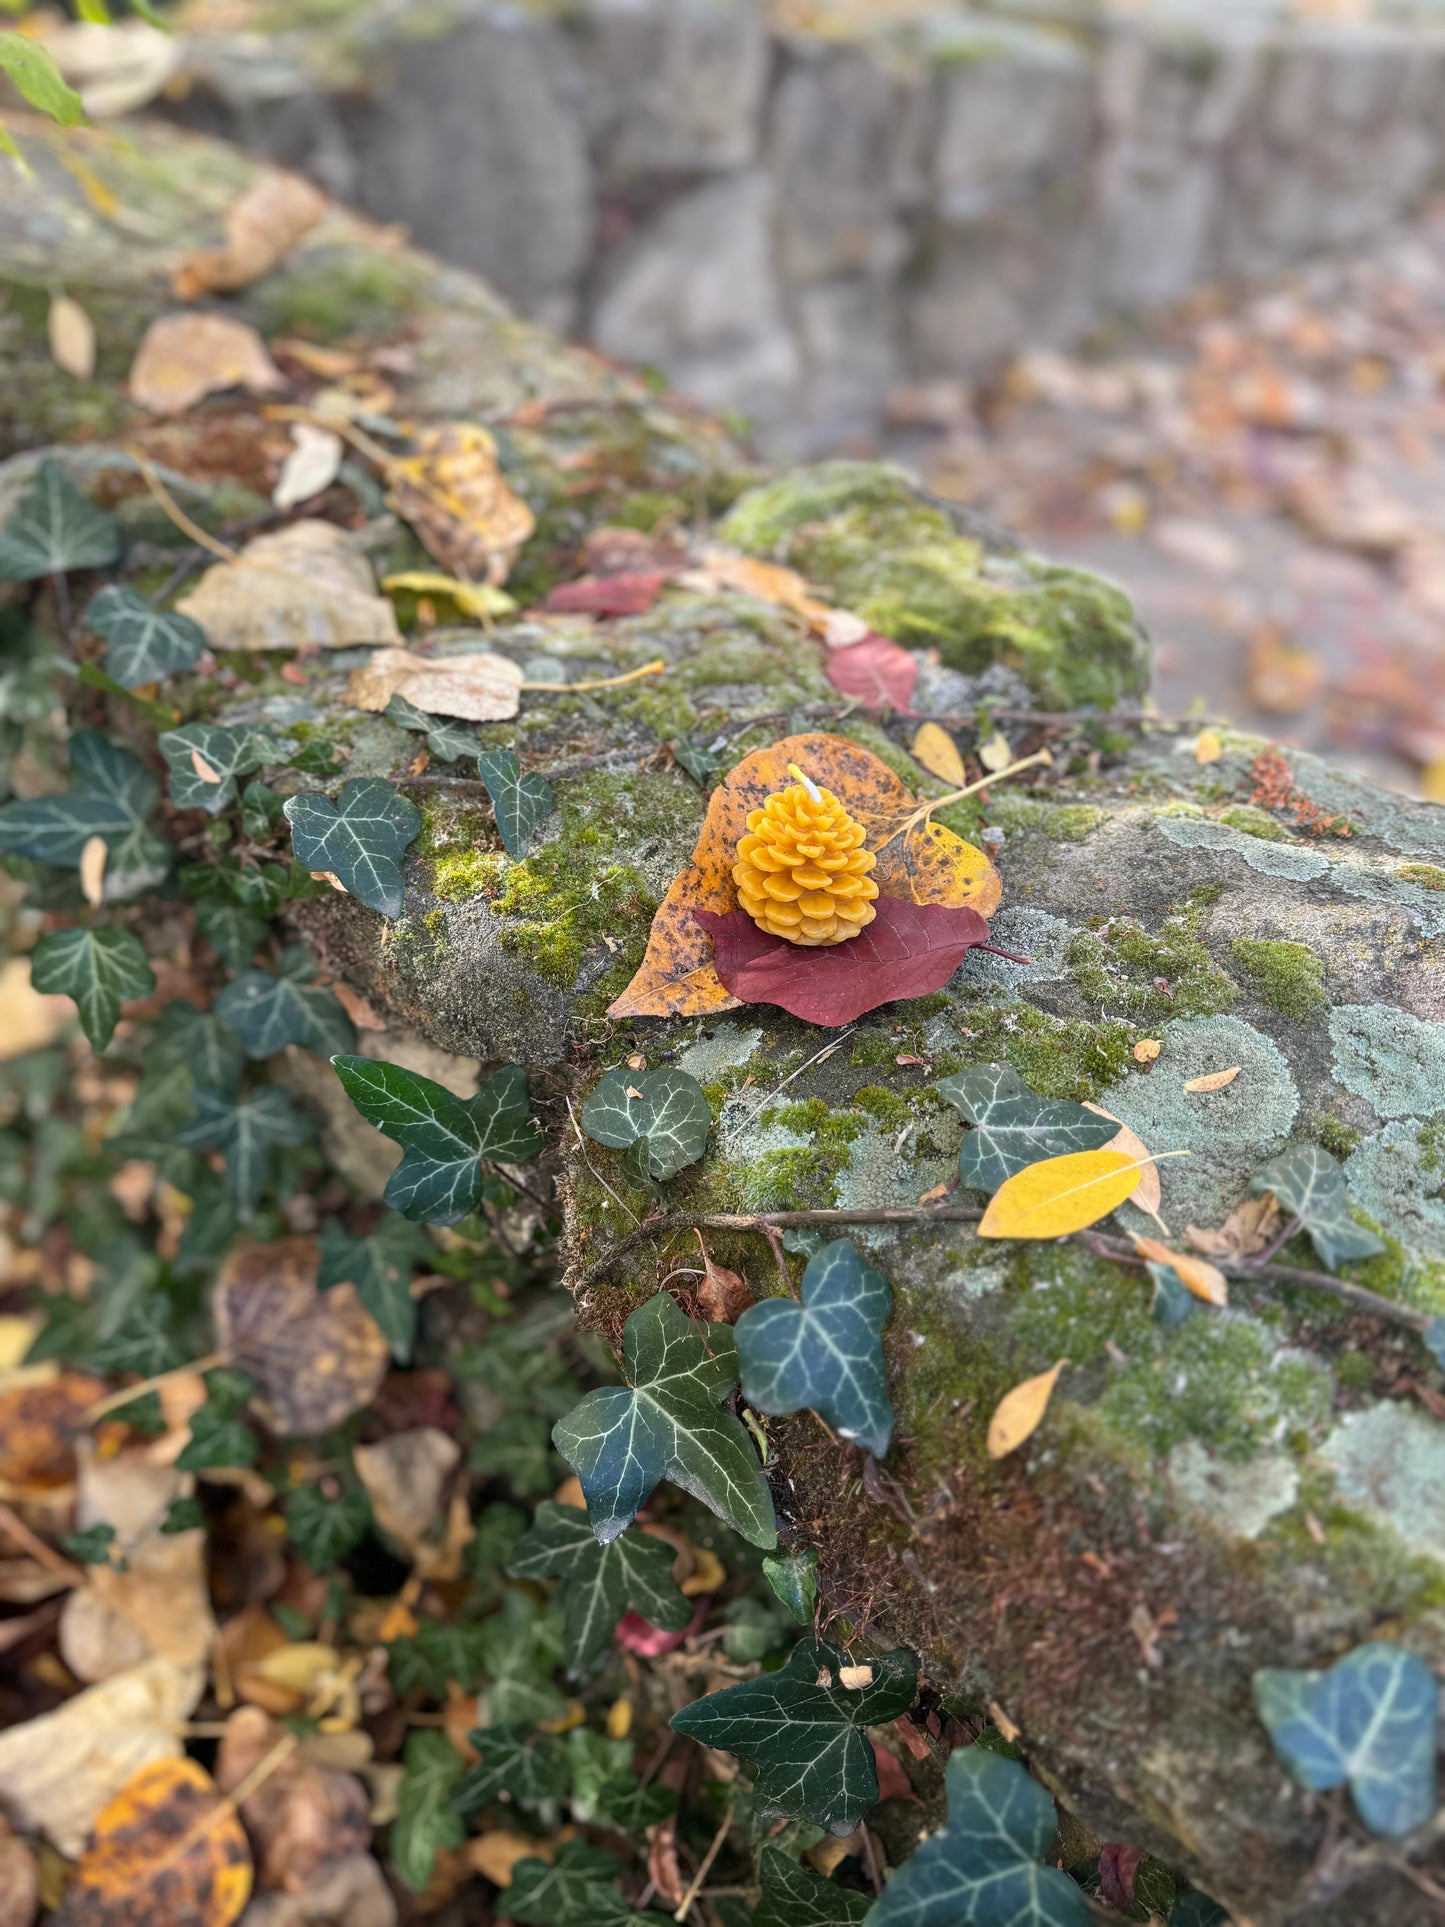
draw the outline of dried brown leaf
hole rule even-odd
[[[256,395],[283,391],[286,381],[271,359],[258,332],[246,323],[214,313],[181,313],[157,317],[148,328],[137,351],[129,376],[129,393],[137,405],[155,415],[181,415],[209,395],[238,387]]]
[[[94,374],[96,358],[96,339],[94,327],[88,314],[78,301],[66,295],[52,297],[48,315],[48,339],[52,359],[61,370],[78,380],[89,381]]]
[[[251,540],[234,562],[219,563],[207,569],[194,590],[177,602],[177,609],[203,625],[213,649],[267,651],[314,645],[328,648],[401,642],[392,603],[377,593],[371,566],[345,530],[318,518],[309,518]]]
[[[1215,1306],[1224,1307],[1228,1301],[1227,1281],[1218,1269],[1203,1259],[1176,1252],[1158,1240],[1134,1235],[1133,1242],[1140,1255],[1153,1262],[1169,1266],[1193,1295]]]
[[[1212,1092],[1228,1086],[1240,1073],[1240,1066],[1235,1066],[1185,1081],[1182,1087],[1186,1092],[1203,1093]]]
[[[31,986],[30,959],[24,956],[13,956],[0,963],[0,1064],[47,1046],[57,1038],[75,1016],[75,1004],[69,996],[41,994]]]
[[[284,1759],[241,1801],[240,1813],[256,1855],[258,1886],[295,1892],[306,1888],[336,1858],[366,1851],[370,1843],[369,1795],[353,1773],[323,1765],[297,1751]],[[229,1716],[216,1759],[216,1783],[224,1794],[240,1786],[285,1737],[285,1729],[258,1707],[241,1707]]]
[[[1150,1063],[1157,1059],[1162,1048],[1162,1041],[1154,1039],[1140,1039],[1133,1047],[1133,1055],[1136,1061],[1142,1064]]]
[[[697,1292],[698,1311],[710,1321],[731,1324],[754,1302],[754,1295],[747,1283],[739,1274],[716,1263],[708,1253],[699,1231],[698,1238],[704,1266],[704,1279]]]
[[[523,674],[519,667],[495,652],[483,650],[442,658],[423,657],[399,647],[378,650],[367,664],[353,672],[347,684],[347,700],[363,710],[383,711],[394,692],[428,713],[475,721],[507,720],[518,713]]]
[[[1185,1236],[1196,1249],[1209,1257],[1230,1260],[1254,1256],[1272,1242],[1281,1227],[1281,1213],[1278,1201],[1271,1192],[1247,1200],[1231,1212],[1221,1227],[1205,1229],[1190,1225],[1185,1227]]]
[[[448,1486],[461,1458],[460,1449],[453,1437],[433,1426],[395,1433],[376,1444],[355,1447],[353,1456],[357,1472],[368,1495],[376,1522],[416,1564],[436,1549],[431,1542],[445,1514]]]
[[[43,1382],[23,1381],[0,1391],[0,1479],[10,1488],[44,1490],[69,1485],[77,1476],[76,1445],[86,1434],[86,1413],[105,1392],[104,1382],[84,1373],[65,1371]]]
[[[231,1927],[249,1899],[252,1881],[251,1853],[240,1821],[223,1804],[213,1781],[198,1763],[188,1758],[165,1758],[142,1767],[96,1817],[95,1826],[55,1920],[55,1927],[156,1927],[157,1922],[185,1922],[187,1927]]]
[[[431,556],[450,572],[466,580],[504,584],[515,556],[536,528],[532,511],[501,475],[494,438],[486,429],[470,423],[452,423],[427,430],[416,442],[414,453],[389,465],[390,505],[411,525]]]
[[[194,251],[184,257],[172,274],[174,291],[182,300],[193,300],[201,293],[241,289],[272,271],[319,220],[327,205],[326,195],[300,176],[277,172],[265,176],[235,200],[226,213],[226,245],[220,249]]]

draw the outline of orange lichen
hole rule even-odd
[[[820,788],[793,763],[787,767],[795,782],[749,814],[732,873],[741,906],[761,929],[803,947],[825,947],[848,940],[874,919],[878,886],[868,874],[877,860],[866,848],[866,830],[830,790]]]

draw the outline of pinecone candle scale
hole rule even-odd
[[[847,941],[873,921],[878,887],[869,874],[877,858],[864,847],[867,833],[832,792],[815,784],[796,764],[788,764],[788,773],[796,781],[747,816],[748,833],[739,840],[733,876],[741,906],[762,930],[803,947],[823,947]]]

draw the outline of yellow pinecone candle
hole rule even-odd
[[[835,795],[816,784],[792,763],[787,772],[796,782],[747,816],[748,833],[739,840],[733,874],[741,905],[763,930],[801,946],[820,947],[843,942],[859,933],[875,916],[876,884],[868,874],[877,859],[864,846],[866,833]]]

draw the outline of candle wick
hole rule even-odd
[[[787,773],[805,787],[811,800],[816,803],[822,800],[821,791],[812,779],[800,769],[798,765],[791,763],[787,766]]]

